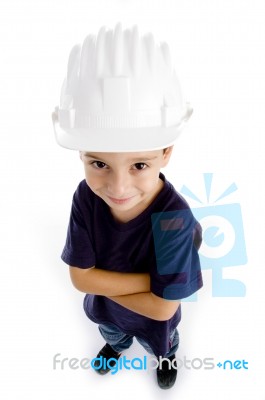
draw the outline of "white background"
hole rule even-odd
[[[4,399],[133,399],[137,398],[156,399],[164,398],[181,400],[202,399],[265,399],[264,376],[264,277],[264,216],[265,50],[265,12],[263,0],[94,0],[34,0],[2,0],[0,8],[0,108],[1,218],[0,222],[1,264],[0,295],[1,317],[0,363],[1,373],[0,396]],[[156,385],[154,372],[123,371],[114,376],[101,377],[91,370],[53,370],[53,357],[57,352],[63,357],[93,358],[103,343],[96,326],[85,317],[82,308],[82,295],[71,286],[67,268],[60,259],[66,233],[72,194],[84,174],[77,153],[59,148],[55,142],[50,116],[58,101],[70,49],[75,43],[81,43],[87,34],[95,33],[103,24],[113,28],[117,21],[122,21],[124,27],[139,24],[141,32],[153,31],[157,41],[165,40],[169,43],[184,92],[195,110],[190,123],[175,146],[174,156],[165,173],[179,191],[183,183],[204,199],[203,172],[214,172],[213,189],[217,197],[234,181],[239,189],[224,201],[240,203],[242,209],[248,260],[247,265],[224,269],[224,276],[246,283],[247,297],[216,298],[212,296],[211,270],[204,270],[204,288],[200,291],[197,302],[183,304],[183,319],[180,326],[181,342],[178,357],[198,358],[213,357],[215,361],[244,359],[249,362],[249,370],[180,370],[177,384],[169,391],[163,392]],[[136,342],[126,355],[131,358],[146,354]]]

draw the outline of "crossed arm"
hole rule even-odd
[[[174,315],[180,303],[177,301],[169,301],[157,296],[150,291],[150,276],[146,273],[124,273],[113,271],[109,271],[98,269],[94,267],[86,269],[70,266],[70,274],[73,285],[81,292],[105,296],[117,303],[132,311],[147,317],[160,321],[168,320]]]

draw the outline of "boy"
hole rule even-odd
[[[180,300],[191,295],[202,286],[202,282],[198,252],[201,240],[201,229],[185,201],[175,190],[160,171],[169,163],[175,139],[192,112],[183,100],[178,81],[172,69],[168,47],[165,43],[156,47],[152,34],[140,38],[137,27],[125,32],[119,23],[114,31],[101,29],[96,39],[92,35],[86,38],[82,47],[74,46],[69,58],[67,78],[63,85],[60,106],[53,115],[54,128],[58,144],[68,148],[78,150],[85,169],[85,180],[80,183],[74,195],[66,243],[61,257],[70,267],[70,275],[74,286],[85,294],[84,309],[88,317],[97,324],[106,343],[96,357],[117,360],[123,351],[131,345],[135,336],[149,353],[166,358],[157,368],[157,383],[163,390],[174,386],[178,370],[172,367],[179,341],[177,327],[181,317]],[[98,372],[105,375],[110,369],[105,365],[94,364]]]

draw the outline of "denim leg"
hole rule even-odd
[[[166,353],[165,357],[169,357],[174,354],[175,354],[178,349],[179,345],[179,334],[177,328],[176,328],[171,332],[170,337],[170,350]]]
[[[143,339],[139,337],[136,337],[137,341],[141,344],[148,353],[153,355],[154,354],[152,349],[147,342]]]
[[[177,350],[179,346],[179,334],[177,328],[176,328],[170,333],[170,337],[169,342],[170,350],[163,356],[165,357],[169,357],[174,354]],[[148,353],[153,355],[154,354],[152,349],[151,348],[148,343],[141,338],[137,337],[136,336],[137,341],[143,346]]]
[[[121,352],[129,348],[131,345],[133,341],[133,336],[128,335],[119,330],[116,326],[111,324],[105,325],[100,324],[98,328],[101,334],[107,343],[117,352]]]

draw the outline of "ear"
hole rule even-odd
[[[168,147],[163,150],[163,154],[162,169],[164,166],[165,168],[168,163],[170,159],[171,155],[173,151],[173,147],[175,146],[171,145],[173,146]]]
[[[82,162],[83,160],[83,155],[82,151],[79,151],[79,156],[81,160]]]

